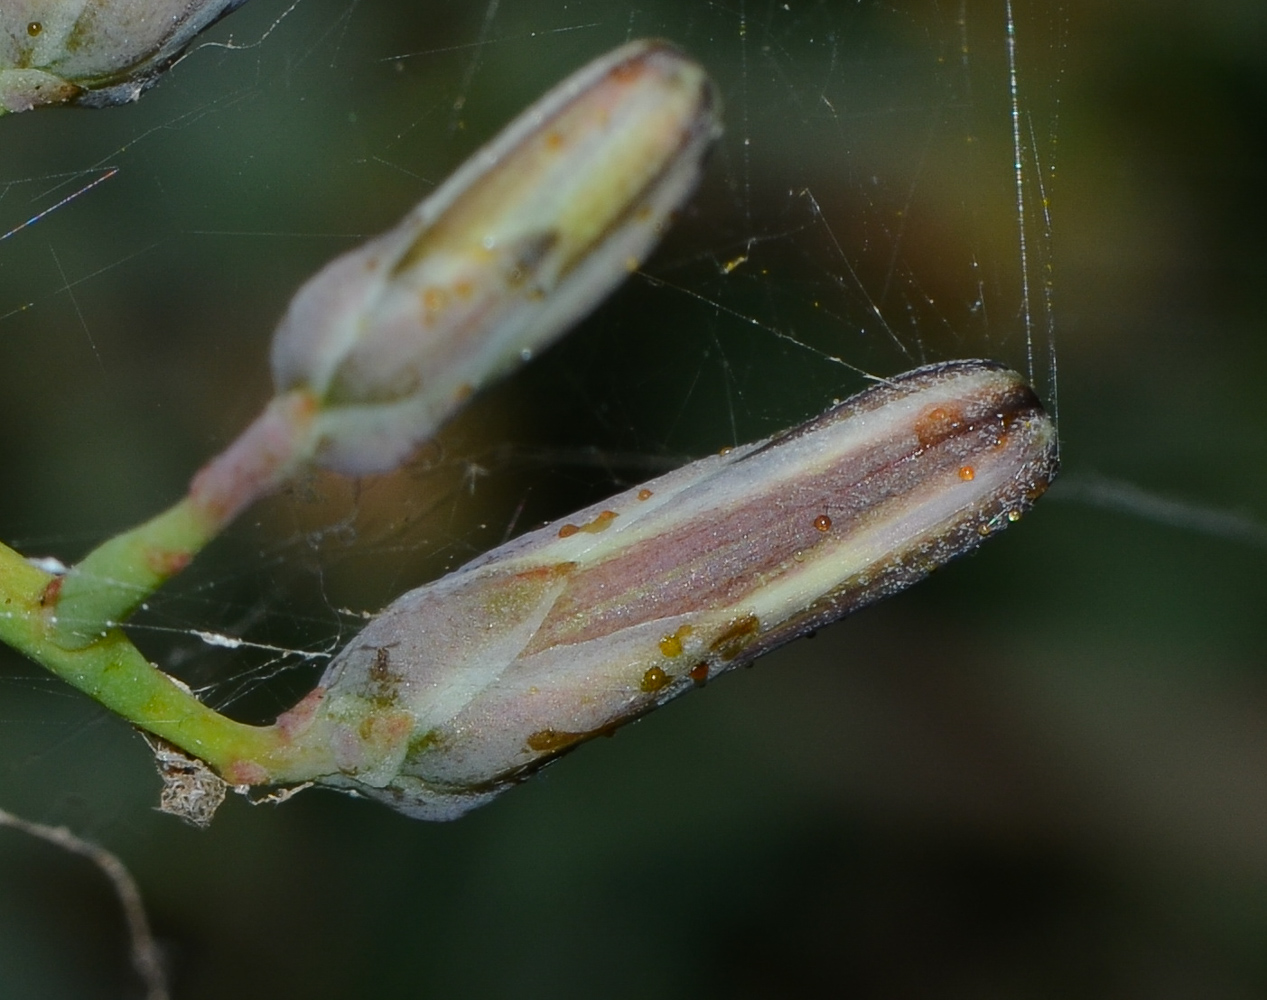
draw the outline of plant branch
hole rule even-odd
[[[123,621],[158,588],[187,565],[242,509],[278,488],[306,464],[312,450],[312,426],[317,403],[309,393],[298,391],[279,396],[229,447],[200,470],[192,480],[187,497],[154,518],[99,545],[44,594],[44,610],[57,641],[66,648],[80,648],[102,638],[108,630]]]
[[[123,632],[114,627],[83,648],[67,649],[50,633],[44,601],[58,578],[31,565],[18,553],[0,543],[0,639],[122,717],[207,762],[232,785],[298,782],[336,770],[317,726],[309,726],[302,710],[292,710],[270,726],[252,726],[234,721],[201,703],[187,688],[149,663]]]

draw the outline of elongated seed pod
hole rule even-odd
[[[484,802],[580,742],[631,720],[701,683],[905,587],[1017,519],[1047,487],[1057,470],[1056,431],[1034,394],[1019,376],[991,362],[963,361],[925,367],[877,385],[786,434],[698,461],[499,548],[446,577],[402,596],[374,619],[329,667],[318,688],[286,722],[299,730],[315,724],[331,737],[340,772],[322,779],[329,785],[354,788],[421,819],[448,819]]]
[[[88,106],[105,106],[133,101],[171,66],[197,34],[242,4],[246,0],[4,0],[0,5],[0,114],[69,101]]]
[[[639,266],[698,180],[703,155],[720,132],[718,95],[702,69],[665,42],[640,40],[616,50],[577,72],[522,114],[391,231],[329,264],[298,292],[274,338],[272,362],[278,393],[307,392],[318,399],[316,461],[339,472],[364,474],[392,469],[479,388],[553,341]]]

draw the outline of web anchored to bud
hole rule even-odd
[[[954,362],[916,370],[854,397],[812,421],[775,438],[704,459],[501,547],[440,581],[406,594],[379,615],[332,663],[317,689],[287,720],[287,725],[321,731],[340,770],[320,780],[359,790],[420,818],[447,819],[482,803],[568,749],[631,720],[719,674],[907,586],[1016,520],[1047,487],[1057,469],[1055,429],[1030,389],[1015,374],[988,362]]]

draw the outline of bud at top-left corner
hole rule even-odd
[[[105,106],[133,101],[171,66],[196,35],[246,0],[0,0],[0,113],[29,110],[42,105],[72,102],[89,106]]]

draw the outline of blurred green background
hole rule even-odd
[[[68,559],[173,501],[199,463],[231,439],[268,397],[267,337],[295,287],[328,258],[389,225],[529,101],[583,62],[632,36],[668,36],[708,65],[726,96],[728,129],[699,195],[658,255],[567,341],[483,397],[401,474],[356,484],[316,477],[254,510],[136,624],[145,651],[239,718],[269,719],[311,684],[319,663],[206,646],[190,630],[209,629],[276,646],[330,651],[386,600],[522,530],[682,460],[801,420],[864,383],[837,359],[881,375],[952,356],[994,356],[1026,370],[1059,406],[1066,477],[1023,523],[922,586],[581,751],[457,824],[424,825],[334,793],[309,792],[274,810],[231,799],[207,833],[152,812],[159,787],[143,743],[129,728],[14,655],[0,653],[0,806],[92,837],[119,853],[138,877],[181,998],[504,996],[1255,997],[1267,995],[1267,587],[1267,403],[1262,390],[1267,264],[1262,185],[1267,158],[1267,8],[1257,1],[1014,3],[1018,116],[1014,119],[1003,3],[524,0],[503,3],[251,0],[138,104],[105,111],[54,110],[0,119],[0,234],[116,169],[110,178],[0,244],[0,537],[26,552]],[[102,878],[84,863],[0,830],[0,996],[18,998],[133,996],[121,918]],[[1026,269],[1019,250],[1013,123],[1024,141]]]

